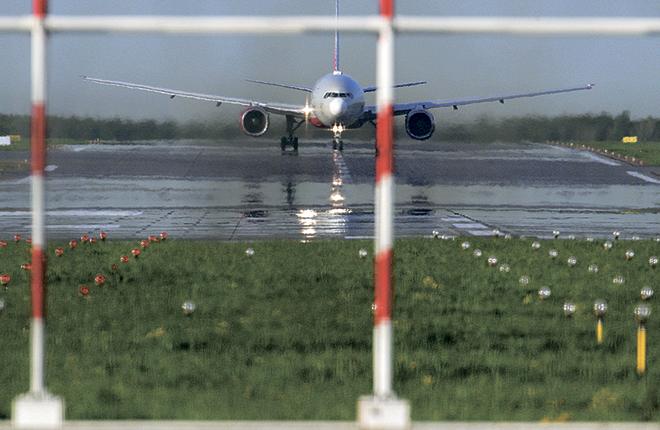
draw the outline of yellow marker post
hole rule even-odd
[[[646,370],[646,328],[643,324],[639,324],[637,332],[637,363],[636,370],[638,375],[643,375]]]
[[[651,313],[651,308],[645,304],[641,304],[635,307],[634,312],[635,318],[638,322],[637,339],[637,350],[636,371],[639,376],[643,375],[646,371],[647,358],[646,357],[646,340],[647,338],[646,323]]]
[[[622,143],[638,143],[638,137],[636,136],[624,136],[622,139]]]
[[[597,318],[596,335],[596,340],[598,345],[602,344],[604,339],[603,330],[603,318],[607,311],[607,304],[605,300],[599,299],[594,302],[593,312]]]

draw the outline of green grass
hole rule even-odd
[[[138,243],[114,241],[81,246],[56,259],[53,243],[49,250],[48,389],[66,398],[69,419],[355,419],[356,398],[371,391],[372,261],[358,258],[358,248],[371,249],[371,242],[351,241],[225,243],[227,242],[170,240],[151,245],[140,258],[123,265],[118,259]],[[660,243],[653,241],[615,242],[613,249],[605,252],[600,242],[560,240],[543,242],[540,250],[531,249],[531,240],[471,239],[472,249],[463,251],[459,240],[401,239],[395,244],[396,271],[394,387],[399,396],[410,400],[414,420],[660,420],[660,317],[653,314],[648,325],[649,370],[643,378],[635,375],[635,323],[631,314],[642,286],[658,286],[658,270],[649,266],[648,257],[660,254]],[[9,417],[11,398],[28,389],[29,299],[28,278],[19,265],[28,261],[28,245],[11,243],[0,251],[0,273],[9,273],[13,279],[7,291],[0,293],[7,307],[0,315],[0,417]],[[592,302],[601,297],[609,302],[604,345],[595,344]],[[485,260],[492,254],[511,266],[509,274],[487,266]],[[562,305],[567,299],[576,303],[579,309],[571,320],[563,316]],[[195,302],[198,310],[186,318],[180,310],[185,299]],[[552,297],[540,302],[535,292],[542,286],[552,287]],[[102,272],[109,278],[103,287],[94,286],[93,277]],[[620,273],[627,280],[623,286],[613,285],[612,278]],[[91,292],[85,299],[78,292],[80,284],[89,285]],[[569,254],[577,256],[578,266],[570,268],[566,263]],[[624,251],[630,248],[637,253],[631,261],[624,260]],[[589,274],[586,267],[593,262],[599,265],[599,273]],[[528,287],[521,287],[518,281],[523,274],[531,278]],[[251,245],[257,253],[249,259],[243,251]],[[559,250],[559,259],[548,257],[550,247]],[[471,254],[476,246],[485,252],[480,259]]]
[[[625,156],[634,157],[643,161],[645,165],[652,166],[660,166],[660,142],[641,142],[633,144],[623,143],[614,141],[602,142],[593,142],[581,142],[585,145],[600,149],[604,149]]]

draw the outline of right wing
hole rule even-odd
[[[393,88],[400,88],[409,87],[427,84],[427,82],[425,81],[419,81],[415,82],[411,82],[398,84],[393,85]],[[377,90],[377,86],[368,86],[363,88],[364,93],[370,92],[374,92]]]
[[[128,82],[107,80],[85,76],[82,76],[83,79],[97,84],[120,87],[148,92],[163,94],[168,96],[172,99],[178,97],[214,102],[218,106],[223,103],[245,106],[258,106],[271,113],[299,117],[305,117],[306,109],[304,105],[293,105],[267,102],[222,96],[189,92],[173,89],[163,88]]]

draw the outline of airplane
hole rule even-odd
[[[81,78],[94,83],[168,95],[170,99],[180,97],[212,102],[219,106],[223,103],[244,106],[239,121],[242,131],[249,136],[258,137],[266,133],[270,125],[269,114],[282,115],[286,118],[286,136],[281,136],[280,145],[283,153],[289,145],[293,148],[294,153],[298,153],[298,137],[294,134],[302,124],[309,123],[316,127],[329,130],[333,133],[333,150],[343,151],[342,135],[345,130],[358,128],[367,123],[375,124],[377,115],[377,106],[365,104],[365,94],[376,91],[376,86],[363,87],[354,79],[340,69],[339,56],[339,37],[336,29],[332,72],[323,76],[311,87],[248,79],[248,82],[299,91],[307,93],[305,105],[294,105],[191,92],[120,81],[115,81],[85,76]],[[461,106],[479,103],[494,102],[502,103],[506,100],[579,91],[593,89],[594,83],[581,86],[507,95],[440,100],[424,100],[393,104],[394,116],[405,115],[405,129],[409,137],[415,140],[428,140],[435,132],[435,120],[433,114],[428,110],[446,107],[456,110]],[[426,80],[393,85],[395,89],[426,84]],[[336,0],[336,17],[339,17],[339,0]]]

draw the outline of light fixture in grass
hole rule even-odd
[[[468,250],[471,246],[470,242],[466,241],[465,241],[461,243],[461,248],[464,250]]]
[[[138,258],[139,257],[141,253],[140,249],[136,248],[135,248],[131,250],[131,254],[132,254],[134,258]]]
[[[608,251],[612,249],[613,245],[611,241],[605,241],[603,244],[603,246],[604,250]]]
[[[519,284],[524,287],[525,286],[526,286],[530,283],[530,279],[529,276],[525,275],[522,275],[519,279]]]
[[[21,264],[20,268],[25,271],[31,271],[31,267],[32,268],[30,263],[23,263],[25,264]]]
[[[106,240],[108,235],[107,234],[106,232],[102,231],[99,234],[99,238],[101,241],[105,241]]]
[[[577,309],[575,304],[571,302],[565,302],[563,305],[563,312],[565,316],[569,318],[573,316],[575,314],[576,310]]]
[[[359,248],[358,254],[359,258],[363,259],[367,257],[368,255],[368,251],[366,249],[362,248],[360,250]]]
[[[493,256],[489,256],[487,260],[487,265],[491,267],[493,267],[497,265],[498,261],[497,257]]]
[[[640,292],[640,296],[642,300],[648,300],[652,298],[654,294],[654,290],[650,287],[646,286],[647,287],[643,287]]]
[[[477,258],[481,257],[482,255],[482,251],[479,249],[475,249],[473,252],[473,256]]]
[[[0,248],[6,248],[8,246],[7,242],[3,241],[0,241]]]
[[[658,257],[656,256],[651,256],[648,261],[650,266],[655,269],[658,264]]]
[[[161,232],[159,236],[160,236],[160,239],[164,241],[164,240],[168,239],[169,236],[167,232]]]
[[[194,302],[190,301],[186,301],[182,304],[181,308],[184,314],[184,315],[189,316],[193,314],[196,309],[196,306]]]
[[[541,246],[540,242],[536,241],[534,241],[533,243],[532,241],[531,247],[532,249],[537,250],[541,248]]]
[[[554,230],[552,234],[555,239],[558,239],[560,235],[560,231],[556,230]]]
[[[623,285],[625,282],[625,278],[621,275],[617,275],[613,278],[612,282],[613,284],[618,285]]]
[[[628,249],[625,253],[625,259],[628,260],[628,261],[633,259],[635,255],[635,253],[632,249]]]
[[[590,264],[588,267],[588,273],[595,274],[599,272],[599,266],[595,264]]]
[[[74,249],[76,248],[78,244],[77,240],[73,240],[69,241],[69,247],[70,249]]]
[[[86,297],[88,296],[90,291],[89,289],[90,288],[85,285],[80,285],[79,290],[80,295],[84,297]]]
[[[613,231],[612,235],[614,239],[614,240],[618,240],[620,237],[621,233],[618,231]]]
[[[83,244],[89,241],[89,235],[87,234],[83,234],[80,239]]]
[[[645,324],[648,320],[650,318],[651,312],[651,307],[646,304],[638,304],[634,309],[634,315],[636,320],[641,324]]]
[[[550,249],[548,253],[549,257],[553,259],[557,258],[559,254],[557,250],[555,249]]]
[[[15,234],[14,236],[14,240],[16,243],[20,242],[21,238],[21,235],[19,234]]]
[[[102,286],[104,285],[106,281],[106,277],[102,274],[97,274],[94,279],[95,284],[98,286]]]
[[[0,285],[4,286],[6,289],[11,281],[11,277],[9,274],[5,273],[6,274],[0,274]]]
[[[567,263],[569,267],[575,267],[577,264],[577,259],[575,256],[571,256],[567,259]]]
[[[149,245],[149,241],[147,240],[141,240],[140,243],[140,247],[141,245],[142,249],[146,249]]]
[[[125,264],[129,262],[129,257],[125,255],[122,255],[120,258],[120,262],[125,263]]]
[[[544,300],[548,299],[551,295],[552,293],[550,288],[548,287],[543,287],[539,289],[538,292],[539,299]]]
[[[64,253],[64,248],[60,247],[58,247],[55,249],[55,253],[56,257],[61,257]]]
[[[245,253],[247,257],[251,257],[254,256],[255,252],[255,250],[254,249],[250,247],[245,250]]]

